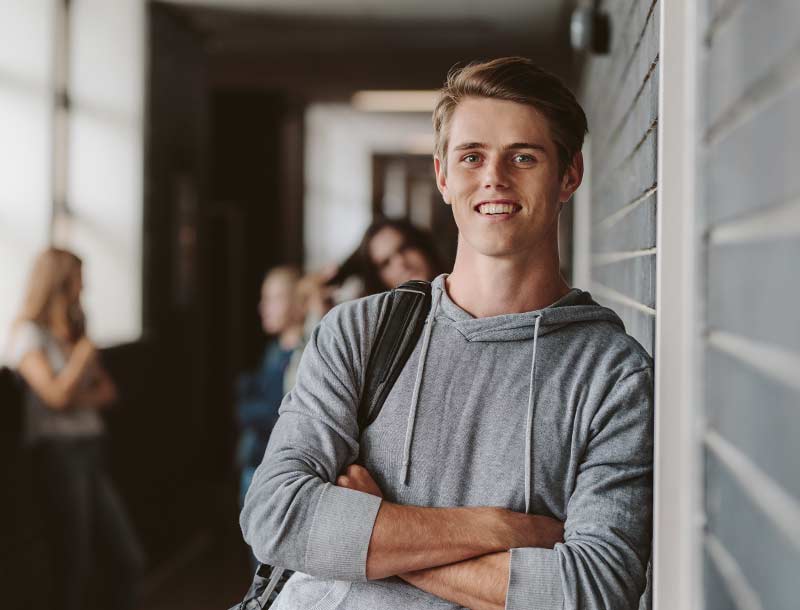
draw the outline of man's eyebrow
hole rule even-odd
[[[535,143],[521,142],[517,142],[507,146],[506,149],[510,150],[525,149],[532,149],[540,151],[546,154],[546,149],[544,145]]]
[[[454,150],[457,151],[472,149],[481,149],[486,148],[486,144],[477,142],[467,142],[458,145],[454,147]]]
[[[546,149],[544,145],[530,142],[516,142],[504,147],[507,150],[530,149],[541,151],[542,153],[546,153]],[[467,142],[455,146],[453,150],[458,151],[474,149],[483,149],[488,148],[486,144],[478,142]]]

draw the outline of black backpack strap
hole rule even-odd
[[[252,583],[243,601],[228,610],[267,610],[275,599],[292,572],[279,567],[274,567],[267,564],[259,564],[254,576]]]
[[[422,333],[431,305],[431,284],[425,281],[413,280],[396,287],[388,297],[380,314],[377,333],[369,357],[358,415],[358,422],[360,434],[377,417],[389,392],[414,349]],[[260,564],[245,599],[231,610],[260,610],[268,608],[282,588],[282,585],[291,573],[281,568]]]
[[[359,431],[363,433],[364,429],[376,419],[387,396],[415,347],[422,333],[431,305],[431,286],[429,282],[418,280],[411,280],[394,289],[388,297],[379,322],[378,329],[371,351],[365,375],[365,380],[358,415]]]

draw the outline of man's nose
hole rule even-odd
[[[497,158],[493,159],[489,157],[484,164],[484,180],[483,180],[485,188],[503,188],[508,187],[506,169],[501,159]]]

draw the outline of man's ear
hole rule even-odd
[[[434,165],[437,187],[441,194],[445,204],[450,205],[449,196],[447,185],[446,172],[444,166],[438,157],[434,157]]]
[[[561,181],[561,190],[559,196],[559,202],[564,203],[569,200],[580,185],[582,181],[584,170],[584,165],[582,152],[580,151],[574,155],[571,163],[565,171]]]

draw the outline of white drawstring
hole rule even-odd
[[[407,484],[410,460],[410,451],[415,421],[419,395],[426,357],[435,316],[439,303],[443,289],[439,288],[434,294],[431,310],[428,317],[423,338],[423,342],[418,363],[414,387],[408,419],[404,447],[401,478],[403,485]]]
[[[535,319],[530,375],[526,430],[524,466],[525,464],[525,512],[530,514],[531,492],[532,448],[532,431],[534,411],[535,379],[535,371],[537,344],[541,316],[537,315]]]

